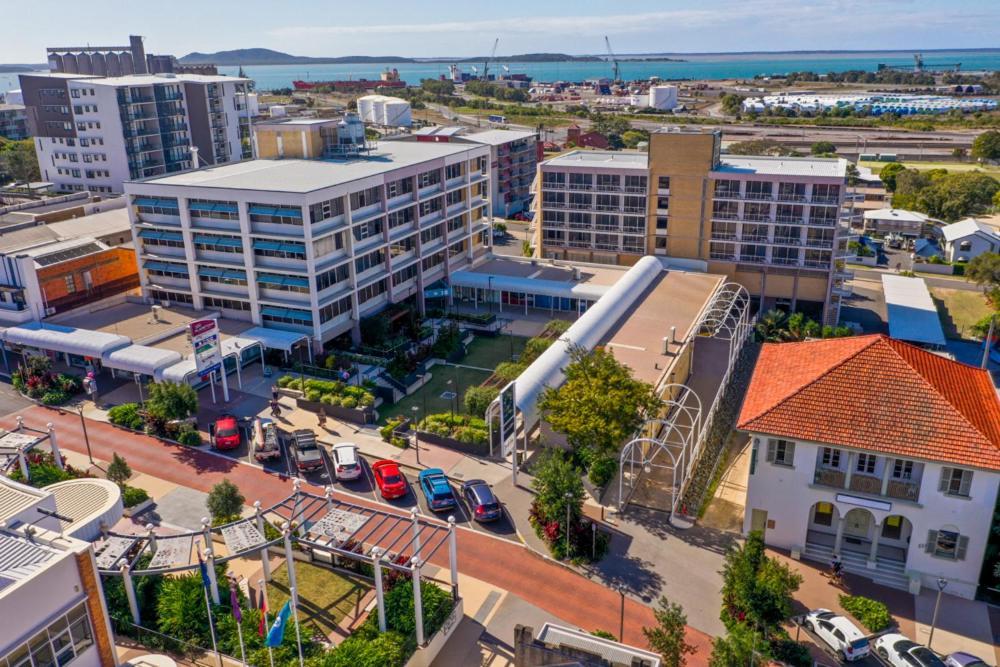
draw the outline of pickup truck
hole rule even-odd
[[[254,457],[257,461],[262,461],[279,458],[281,457],[280,439],[279,432],[276,424],[269,418],[260,417],[255,422],[252,433],[252,449]]]
[[[315,434],[312,430],[306,429],[298,429],[293,432],[292,443],[292,450],[296,466],[299,471],[311,471],[319,469],[323,466],[322,454],[319,450]]]

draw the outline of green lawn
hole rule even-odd
[[[974,162],[937,162],[909,161],[907,162],[900,162],[907,168],[916,169],[920,171],[935,169],[945,169],[951,172],[961,172],[977,170],[994,175],[1000,175],[1000,166],[988,165],[980,165]],[[864,161],[859,165],[871,168],[874,173],[877,173],[890,162],[878,162]]]
[[[528,339],[524,337],[508,335],[504,334],[495,338],[476,336],[468,348],[466,356],[459,363],[480,368],[495,368],[500,362],[511,361],[512,353],[518,356],[522,354]]]
[[[946,337],[957,339],[976,339],[971,332],[972,326],[992,312],[982,293],[975,291],[956,289],[933,287],[930,290],[939,314]]]
[[[413,418],[412,406],[417,406],[419,415],[447,412],[454,409],[458,412],[464,412],[462,396],[468,387],[477,386],[486,380],[491,374],[490,372],[438,364],[432,367],[429,371],[432,377],[421,389],[392,406],[384,406],[379,409],[380,423],[384,423],[389,417],[400,415]],[[440,394],[449,391],[457,393],[456,400],[442,398]],[[450,379],[452,384],[447,384]]]
[[[365,580],[341,574],[311,563],[296,561],[295,568],[299,603],[300,621],[304,636],[309,636],[312,627],[327,637],[333,632],[340,620],[357,609],[370,586]],[[274,570],[272,580],[268,585],[269,613],[271,620],[290,597],[287,566],[283,564]]]

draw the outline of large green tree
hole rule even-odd
[[[775,628],[792,615],[792,596],[802,582],[802,577],[783,563],[766,555],[763,536],[758,530],[749,534],[744,544],[733,546],[726,554],[722,572],[723,580],[722,594],[723,598],[722,620],[729,630],[742,623],[761,629],[766,633],[768,628]]]
[[[565,382],[559,387],[546,389],[539,404],[547,421],[554,430],[565,435],[569,443],[578,453],[596,455],[614,453],[641,425],[646,415],[655,416],[662,404],[652,385],[634,378],[630,369],[616,360],[610,351],[600,348],[589,352],[577,346],[570,350],[571,361],[565,369]]]
[[[149,414],[159,419],[168,420],[184,419],[197,412],[198,408],[198,399],[196,391],[187,383],[155,382],[147,386],[148,397],[145,402],[145,407]]]
[[[895,192],[897,184],[897,177],[901,172],[906,171],[906,167],[902,163],[894,162],[885,165],[879,172],[879,178],[889,192]]]
[[[242,511],[245,499],[238,487],[227,478],[213,486],[206,501],[206,506],[214,520],[227,520],[238,516]]]
[[[1000,131],[996,130],[987,130],[976,137],[972,146],[972,156],[977,159],[996,160],[1000,159]]]
[[[749,626],[735,626],[728,631],[726,636],[717,637],[712,640],[713,647],[709,662],[710,667],[735,667],[765,665],[769,664],[769,644],[761,634]]]
[[[811,145],[810,152],[813,155],[821,155],[832,154],[836,152],[836,146],[830,141],[821,140],[815,142]]]
[[[722,109],[726,114],[733,115],[740,113],[744,99],[742,96],[731,93],[726,93],[720,98]]]
[[[41,177],[33,142],[30,140],[12,141],[0,139],[0,183],[5,180],[4,175],[9,179],[21,182],[40,181]]]
[[[657,622],[656,626],[643,628],[643,633],[652,649],[661,655],[665,667],[683,667],[686,663],[686,655],[695,652],[695,647],[687,642],[685,635],[687,617],[680,605],[672,602],[664,596],[659,599],[658,607],[654,611],[654,616]]]
[[[573,464],[570,457],[559,449],[545,449],[533,469],[532,487],[536,493],[534,503],[543,522],[565,522],[568,506],[570,518],[574,523],[581,517],[585,491],[580,474]]]

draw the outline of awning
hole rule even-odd
[[[142,229],[139,233],[139,237],[143,239],[154,240],[183,241],[183,236],[181,232],[166,231],[150,229]]]
[[[216,277],[224,279],[237,280],[247,280],[247,275],[245,271],[234,269],[228,269],[216,267],[202,266],[198,266],[198,275],[204,277]]]
[[[262,273],[258,273],[256,280],[259,284],[265,285],[282,286],[290,286],[308,288],[309,284],[308,278],[296,276]]]
[[[449,280],[453,287],[461,287],[500,290],[505,291],[541,295],[559,298],[577,298],[595,301],[611,290],[610,286],[539,279],[525,277],[483,273],[464,270],[451,273]]]
[[[279,217],[283,217],[302,218],[302,214],[301,209],[290,207],[275,207],[251,204],[248,209],[250,214],[259,215]]]
[[[239,335],[243,338],[256,340],[267,348],[275,349],[290,352],[296,344],[309,339],[309,335],[298,332],[295,332],[273,329],[265,327],[254,327],[244,331]]]
[[[157,271],[176,275],[187,276],[189,272],[186,264],[154,261],[146,261],[144,264],[144,268],[148,271]]]
[[[131,345],[131,340],[125,336],[98,331],[80,329],[58,325],[34,322],[7,328],[2,334],[3,340],[9,343],[58,352],[68,353],[80,356],[100,358],[112,351]]]
[[[176,199],[169,199],[155,198],[141,197],[134,200],[133,204],[137,206],[167,208],[179,209],[178,203]]]
[[[189,209],[193,212],[217,212],[238,213],[238,207],[236,204],[223,202],[190,202]]]
[[[266,250],[287,252],[294,253],[305,253],[305,248],[304,244],[283,242],[261,239],[253,239],[253,248],[256,250]]]
[[[261,315],[276,318],[289,319],[306,324],[312,324],[312,316],[311,312],[297,309],[276,307],[274,306],[263,306],[261,309]]]
[[[181,354],[175,351],[142,345],[133,344],[113,351],[103,357],[103,362],[105,366],[119,370],[156,377],[157,372],[182,360]]]
[[[194,242],[198,244],[210,245],[228,247],[242,247],[242,241],[240,238],[232,237],[226,237],[203,235],[194,235]]]

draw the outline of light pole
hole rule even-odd
[[[624,631],[625,596],[626,590],[625,586],[623,584],[619,584],[616,588],[620,596],[620,619],[619,638],[619,642],[623,643],[624,641],[623,635]]]
[[[83,433],[85,440],[89,462],[94,465],[95,462],[92,456],[91,448],[85,420],[82,405],[78,405],[77,410],[79,414]]]
[[[418,405],[411,408],[413,416],[411,428],[413,429],[414,439],[414,446],[416,454],[416,461],[418,465],[420,465],[419,452],[419,437],[417,429],[417,417],[420,409]]]
[[[134,380],[137,385],[139,394],[140,401],[140,405],[144,408],[144,399],[142,389],[142,375],[139,373],[134,373]]]
[[[942,577],[938,577],[936,582],[938,590],[935,603],[930,631],[927,644],[927,648],[931,648],[936,625],[941,598],[943,592],[948,585],[948,581]]]
[[[446,383],[449,393],[453,394],[450,404],[451,414],[452,420],[454,420],[454,396],[456,392],[452,391],[453,387],[453,379],[448,379]]]
[[[570,539],[570,529],[571,507],[571,502],[573,497],[572,493],[567,491],[564,495],[566,502],[566,549],[567,559],[570,555],[571,544]]]

